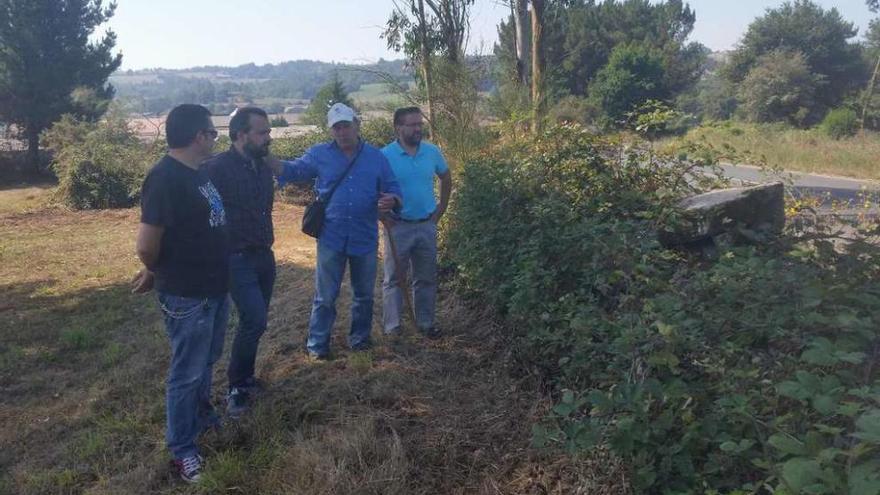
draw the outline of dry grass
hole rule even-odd
[[[12,186],[0,187],[0,195],[3,199],[0,202],[0,215],[7,215],[23,213],[45,209],[50,200],[51,202],[54,184],[46,184],[34,186],[30,185],[19,187]]]
[[[269,326],[258,360],[258,374],[269,386],[250,416],[202,439],[208,463],[206,478],[198,487],[184,486],[170,475],[163,439],[164,420],[163,383],[169,352],[154,299],[129,294],[126,281],[139,265],[132,253],[138,210],[71,212],[60,210],[0,209],[0,386],[3,392],[0,410],[0,494],[122,493],[511,494],[627,493],[626,470],[602,451],[585,460],[530,449],[530,426],[549,406],[536,380],[514,367],[490,317],[447,294],[439,303],[439,318],[448,336],[431,342],[410,334],[396,344],[377,337],[377,347],[367,354],[346,351],[349,299],[345,288],[333,342],[336,358],[331,362],[308,363],[302,352],[313,287],[314,241],[296,231],[301,208],[279,204],[275,215],[279,272]],[[225,386],[225,357],[216,371],[216,402]],[[0,191],[0,205],[24,194],[21,190]]]
[[[706,142],[720,148],[727,144],[740,151],[747,151],[758,157],[764,156],[768,165],[787,170],[836,175],[867,179],[880,179],[880,133],[870,132],[859,136],[837,140],[832,139],[817,129],[805,130],[793,129],[770,125],[754,125],[736,122],[702,127],[691,130],[684,139]]]

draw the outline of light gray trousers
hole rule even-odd
[[[437,289],[436,275],[437,269],[437,225],[430,221],[416,223],[397,222],[391,231],[396,247],[396,253],[407,274],[412,274],[412,299],[414,306],[416,324],[419,330],[424,332],[434,327],[435,305]],[[401,315],[404,310],[403,296],[396,271],[397,267],[387,235],[385,230],[384,241],[383,323],[383,329],[387,334],[401,328]]]

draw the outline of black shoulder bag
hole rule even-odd
[[[326,208],[337,188],[349,173],[360,154],[364,144],[360,144],[357,152],[346,169],[327,194],[325,198],[319,196],[305,208],[303,215],[301,228],[302,232],[314,238],[319,238],[324,224]]]

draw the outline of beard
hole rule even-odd
[[[405,143],[410,146],[415,146],[419,145],[422,139],[422,133],[418,132],[404,138]]]
[[[244,151],[252,158],[256,159],[263,158],[269,154],[269,142],[261,146],[250,143],[245,143],[244,147]]]

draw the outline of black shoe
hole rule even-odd
[[[254,377],[250,377],[235,388],[244,388],[249,395],[256,395],[263,392],[265,390],[265,386],[263,382],[259,380]]]
[[[371,341],[367,341],[351,347],[351,350],[355,352],[362,352],[371,350],[373,346]]]
[[[246,388],[238,387],[232,387],[227,395],[227,405],[226,409],[227,415],[231,418],[238,418],[248,411],[249,407],[249,394]]]
[[[437,327],[431,327],[426,329],[420,329],[420,331],[423,335],[429,339],[434,340],[438,339],[442,337],[442,333]]]

